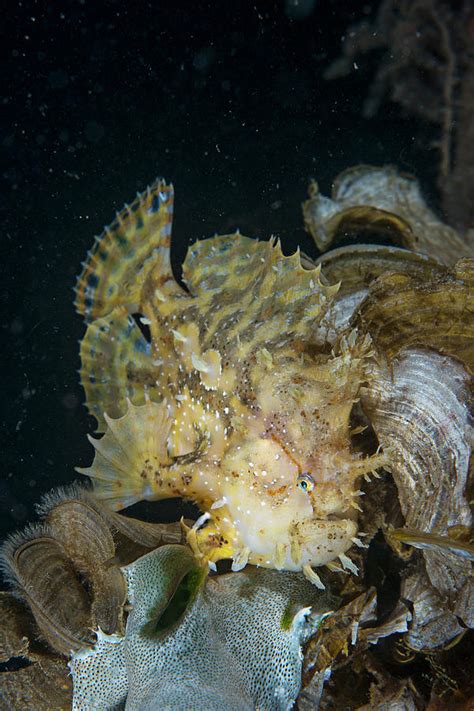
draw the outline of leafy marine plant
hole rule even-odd
[[[353,413],[367,429],[363,437],[371,431],[381,445],[391,449],[390,478],[367,487],[359,523],[375,551],[382,551],[376,532],[382,530],[398,561],[385,552],[383,578],[392,581],[390,586],[379,581],[379,602],[384,628],[396,640],[391,663],[417,662],[407,673],[408,686],[395,683],[375,652],[355,646],[348,667],[334,674],[335,686],[330,683],[321,699],[344,705],[344,681],[358,665],[371,670],[365,683],[375,707],[396,698],[423,707],[425,700],[417,674],[425,663],[424,674],[431,675],[433,700],[440,693],[461,699],[471,698],[472,689],[462,663],[450,662],[449,653],[442,651],[460,642],[470,650],[473,623],[472,530],[472,476],[470,465],[472,442],[472,376],[474,353],[474,265],[469,248],[455,231],[442,223],[424,204],[416,181],[390,168],[363,166],[346,171],[334,181],[332,198],[323,197],[314,183],[310,189],[310,199],[303,206],[306,225],[320,248],[326,249],[341,237],[358,235],[360,243],[324,252],[317,261],[329,278],[342,280],[330,329],[359,327],[370,334],[377,357],[367,383],[360,390],[360,401]],[[373,577],[376,562],[370,552],[361,566],[366,576]],[[359,244],[373,235],[396,246]],[[403,547],[402,543],[421,549],[420,554]]]

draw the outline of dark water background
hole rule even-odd
[[[323,70],[339,55],[341,38],[349,24],[374,15],[378,4],[356,0],[304,0],[288,2],[218,0],[214,2],[167,0],[118,2],[82,0],[39,2],[9,2],[2,23],[2,156],[0,293],[2,310],[0,537],[34,519],[34,505],[44,492],[77,479],[73,466],[88,466],[93,456],[85,434],[94,430],[85,410],[78,375],[78,342],[85,328],[74,311],[72,288],[87,250],[116,210],[159,175],[174,183],[176,191],[173,258],[177,269],[192,240],[237,228],[249,236],[279,235],[288,254],[299,244],[308,254],[317,254],[303,228],[300,205],[305,198],[309,179],[315,176],[326,193],[338,171],[357,163],[394,164],[418,176],[429,199],[435,202],[433,156],[425,128],[402,114],[398,107],[388,102],[373,120],[362,118],[361,109],[378,57],[365,58],[350,78],[329,83],[322,79]],[[140,514],[160,517],[163,511],[149,505]]]

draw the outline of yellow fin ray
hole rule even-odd
[[[168,457],[167,442],[172,423],[172,417],[165,402],[157,404],[148,399],[143,406],[135,406],[127,400],[128,410],[123,417],[115,419],[105,416],[109,428],[100,440],[90,439],[96,450],[94,460],[91,466],[86,468],[77,468],[78,472],[92,478],[95,495],[116,511],[144,499],[155,499],[173,495],[165,492],[163,487],[166,470],[172,460]]]

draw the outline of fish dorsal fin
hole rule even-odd
[[[337,292],[339,285],[327,286],[320,281],[320,268],[308,269],[302,267],[299,250],[290,256],[284,256],[279,242],[274,239],[260,242],[236,233],[197,242],[190,247],[183,268],[184,279],[190,291],[200,304],[200,314],[207,324],[204,346],[219,349],[219,341],[229,342],[233,338],[238,340],[242,358],[264,346],[268,348],[272,343],[284,346],[296,337],[306,339],[316,319],[319,319]]]
[[[77,310],[89,322],[108,313],[117,306],[124,306],[129,313],[140,311],[141,289],[147,277],[153,270],[156,282],[158,274],[163,291],[168,294],[181,292],[173,277],[170,259],[170,247],[174,194],[172,185],[168,185],[162,180],[157,180],[154,184],[136,198],[130,206],[126,205],[96,241],[83,266],[83,270],[77,282],[75,304]]]
[[[243,236],[238,231],[232,234],[219,236],[197,241],[189,247],[183,266],[183,277],[185,282],[193,295],[197,296],[216,289],[223,291],[226,287],[235,290],[236,285],[245,281],[245,287],[261,270],[261,265],[258,261],[258,257],[265,258],[267,253],[267,243]],[[236,283],[231,282],[234,275],[237,279]]]

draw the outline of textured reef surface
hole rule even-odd
[[[194,242],[188,250],[181,283],[173,275],[170,258],[173,188],[160,180],[120,212],[89,253],[76,289],[76,307],[88,324],[81,346],[81,378],[89,412],[97,419],[100,438],[90,438],[96,453],[90,468],[78,470],[92,480],[92,491],[79,486],[50,495],[38,509],[43,521],[10,538],[3,546],[3,565],[16,592],[1,599],[9,622],[1,648],[6,661],[16,655],[31,659],[31,667],[7,674],[6,700],[36,695],[35,708],[50,708],[52,695],[71,699],[63,660],[72,654],[73,708],[178,708],[193,702],[195,708],[372,708],[422,708],[443,698],[462,703],[472,694],[468,675],[446,653],[465,655],[472,642],[474,588],[470,464],[472,440],[472,372],[474,360],[474,262],[463,239],[425,206],[416,182],[390,168],[359,166],[338,176],[330,199],[313,183],[303,211],[306,226],[323,254],[315,261],[300,252],[285,257],[277,240],[257,241],[235,233]],[[137,502],[177,497],[193,501],[203,514],[196,520],[167,525],[142,522],[118,512]],[[25,603],[49,653],[36,650],[31,631],[19,629],[18,611]],[[395,246],[362,244],[326,250],[349,234],[392,241]],[[42,699],[32,672],[39,659],[45,672]],[[392,674],[395,664],[405,665],[406,674]]]

